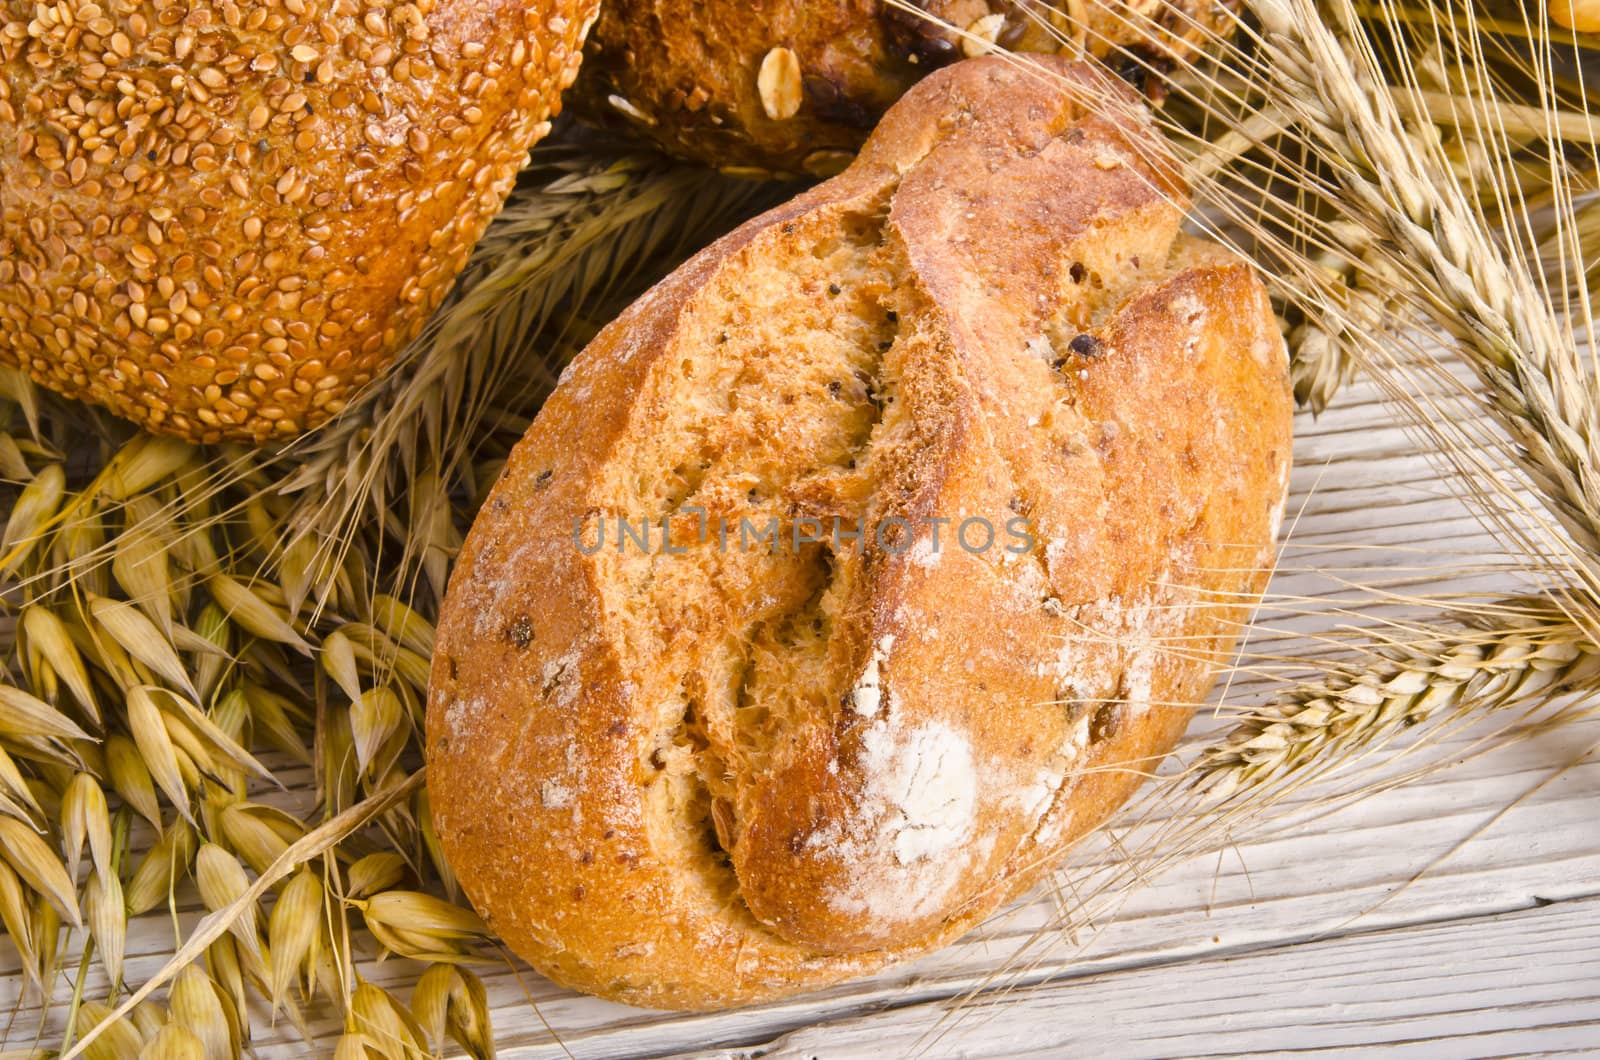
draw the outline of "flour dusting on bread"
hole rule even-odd
[[[894,635],[888,634],[879,640],[849,697],[852,709],[858,714],[868,718],[877,716],[883,704],[883,693],[881,681],[883,663],[893,647]]]
[[[849,877],[827,895],[828,902],[844,913],[898,921],[920,917],[939,904],[966,868],[960,852],[975,836],[978,779],[969,742],[961,733],[937,722],[904,729],[892,717],[872,723],[862,740],[864,755],[859,765],[866,782],[858,816],[814,833],[808,841],[853,865]]]

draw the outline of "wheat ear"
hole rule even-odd
[[[1600,647],[1586,621],[1546,598],[1512,598],[1485,609],[1483,616],[1379,643],[1357,662],[1330,666],[1322,677],[1277,695],[1200,754],[1189,781],[1197,790],[1220,801],[1296,786],[1347,766],[1408,730],[1447,713],[1453,719],[1535,704],[1592,684],[1600,675]]]

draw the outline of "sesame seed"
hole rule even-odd
[[[101,6],[104,0],[43,0],[0,9],[0,120],[10,139],[0,163],[0,184],[42,207],[0,210],[0,363],[22,365],[47,384],[151,425],[199,440],[263,440],[311,427],[343,408],[350,389],[373,377],[400,344],[419,332],[507,192],[530,140],[548,132],[547,111],[575,58],[580,20],[563,20],[560,30],[509,23],[489,38],[445,46],[429,40],[434,6],[354,0]],[[382,249],[367,233],[446,216],[385,291],[367,287]],[[341,182],[340,170],[375,176]]]

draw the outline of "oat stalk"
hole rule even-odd
[[[224,935],[239,919],[250,911],[272,885],[335,846],[372,820],[421,788],[425,774],[419,770],[403,780],[387,787],[346,810],[291,844],[232,902],[207,916],[168,961],[105,1018],[90,1026],[60,1060],[69,1060],[82,1054],[88,1046],[116,1020],[130,1014],[140,1003],[168,980],[201,956],[209,945]]]

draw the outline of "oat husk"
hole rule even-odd
[[[313,1007],[343,1016],[336,1056],[430,1056],[451,1041],[472,1056],[494,1055],[486,993],[470,966],[494,955],[441,858],[416,765],[432,625],[450,561],[477,502],[567,357],[648,281],[715,234],[792,190],[727,180],[580,137],[544,150],[425,338],[336,423],[277,452],[204,449],[136,434],[100,412],[67,404],[0,369],[0,471],[10,511],[0,535],[0,647],[9,651],[0,697],[0,922],[36,989],[52,982],[64,925],[84,937],[114,986],[109,998],[84,997],[84,960],[66,1016],[65,1055],[183,1057],[238,1052],[250,1038],[249,994],[298,1027]],[[1367,11],[1340,1],[1258,0],[1239,40],[1168,73],[1166,118],[1215,224],[1269,270],[1295,352],[1296,394],[1321,411],[1358,371],[1380,379],[1401,415],[1431,432],[1460,492],[1489,509],[1521,485],[1532,488],[1534,528],[1505,529],[1506,550],[1555,587],[1494,610],[1495,622],[1440,621],[1404,637],[1375,635],[1356,652],[1258,705],[1174,784],[1229,812],[1263,810],[1277,797],[1468,714],[1515,714],[1597,684],[1592,585],[1600,530],[1595,401],[1575,349],[1585,336],[1600,214],[1581,197],[1594,183],[1588,87],[1538,70],[1527,54],[1590,44],[1507,15],[1493,22],[1461,4]],[[1484,451],[1437,423],[1400,358],[1372,355],[1374,335],[1414,353],[1418,327],[1439,335],[1477,370],[1478,398],[1512,444]],[[211,913],[153,978],[120,984],[129,916],[171,916],[191,886]],[[769,114],[793,113],[802,72],[777,47],[753,74]],[[361,978],[363,964],[392,954],[430,961],[405,1002]],[[316,801],[291,813],[262,800],[274,778],[310,766]],[[979,18],[962,38],[969,55],[993,51],[1002,27]],[[1491,71],[1483,82],[1453,75],[1464,40]],[[1065,17],[1052,20],[1068,47],[1088,43]]]

